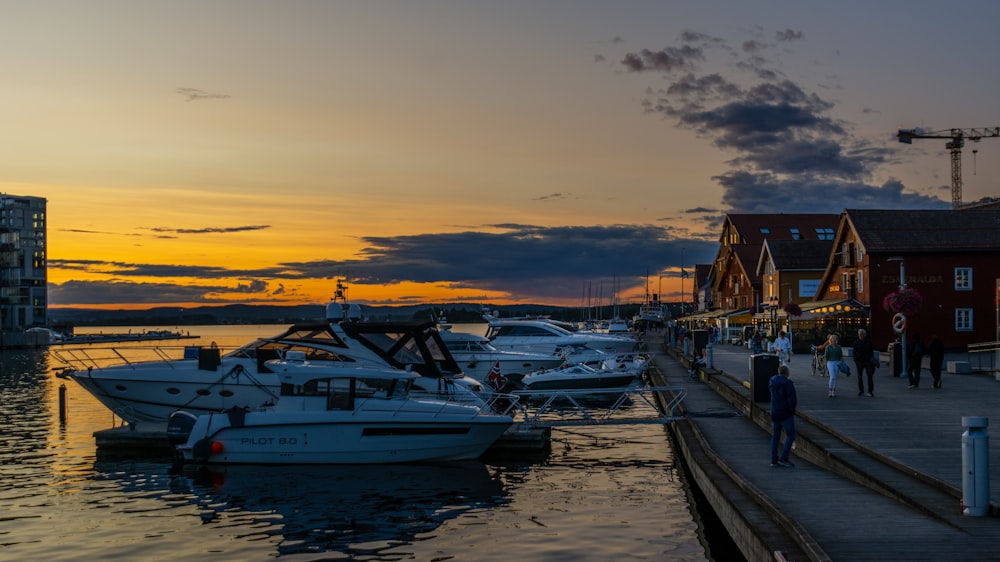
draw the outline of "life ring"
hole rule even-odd
[[[892,327],[895,332],[900,334],[906,331],[906,316],[901,313],[896,313],[892,320]]]

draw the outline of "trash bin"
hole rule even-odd
[[[708,331],[703,329],[692,330],[692,335],[694,347],[695,350],[700,350],[705,349],[708,343],[709,339],[708,335]]]
[[[902,374],[902,345],[898,342],[893,342],[888,345],[889,365],[889,371],[893,377],[900,377]]]
[[[754,354],[750,356],[750,370],[751,400],[754,402],[770,402],[769,381],[770,377],[778,373],[779,361],[778,356],[771,354]]]

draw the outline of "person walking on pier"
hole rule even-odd
[[[858,396],[865,394],[865,375],[867,375],[868,389],[867,396],[872,397],[874,392],[875,352],[874,347],[870,339],[867,338],[867,331],[864,329],[858,329],[858,338],[853,347],[853,355],[858,374]]]
[[[911,340],[908,345],[908,369],[909,389],[915,389],[919,388],[921,370],[922,368],[922,358],[926,353],[926,349],[923,344],[919,333],[914,333]]]
[[[795,414],[797,403],[797,397],[794,384],[789,378],[789,368],[786,364],[778,367],[778,373],[770,378],[769,385],[771,400],[770,412],[772,424],[772,434],[770,442],[771,467],[794,467],[789,459],[792,446],[796,438],[795,421]],[[778,447],[782,431],[786,434],[783,447],[779,456]]]
[[[790,364],[790,359],[792,352],[792,348],[791,343],[784,331],[780,331],[778,337],[774,340],[772,348],[778,356],[780,364]]]
[[[840,338],[835,334],[831,334],[823,351],[829,377],[828,397],[836,397],[837,380],[840,372],[840,367],[843,357],[843,351],[838,342]]]
[[[933,378],[933,388],[938,389],[942,387],[941,375],[944,358],[944,345],[938,336],[934,335],[931,339],[928,350],[929,362],[929,369]]]

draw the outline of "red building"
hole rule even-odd
[[[827,268],[814,299],[826,303],[843,303],[840,311],[833,305],[821,317],[825,332],[837,332],[852,341],[857,327],[867,325],[876,346],[883,349],[898,336],[892,326],[893,313],[883,309],[883,298],[900,288],[902,274],[907,288],[915,288],[923,298],[922,309],[906,318],[907,334],[919,333],[925,343],[936,334],[948,349],[963,349],[969,344],[999,340],[997,299],[1000,292],[1000,210],[848,210],[842,213]],[[852,302],[851,313],[843,312]]]

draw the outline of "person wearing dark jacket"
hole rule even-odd
[[[772,434],[770,443],[771,467],[794,467],[789,459],[791,450],[796,437],[795,424],[795,414],[797,403],[797,397],[794,384],[789,378],[789,369],[787,365],[781,365],[778,369],[778,373],[770,378],[769,382],[772,428]],[[780,456],[777,452],[782,430],[785,432],[785,440]]]
[[[919,388],[921,370],[922,368],[922,358],[926,353],[926,349],[921,340],[920,333],[915,333],[908,345],[907,351],[908,355],[908,369],[909,389],[914,389]]]
[[[874,347],[871,341],[867,336],[867,331],[864,329],[858,329],[858,338],[853,347],[853,356],[858,374],[858,396],[865,394],[865,378],[867,378],[868,387],[867,396],[872,397],[874,392],[875,352]]]
[[[934,335],[930,341],[928,350],[929,362],[929,369],[933,378],[933,388],[941,388],[941,375],[944,357],[944,346],[938,336]]]

